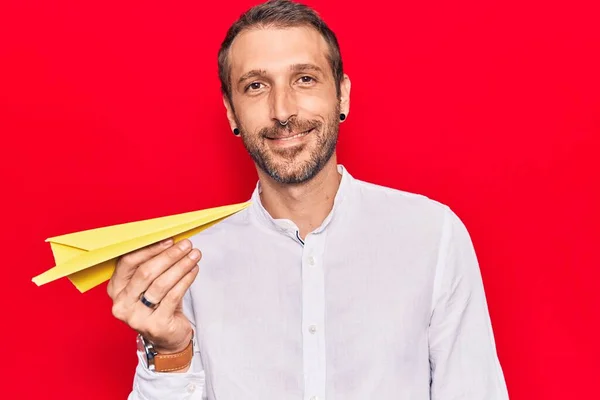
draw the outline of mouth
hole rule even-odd
[[[266,138],[275,141],[279,141],[283,142],[288,141],[295,139],[297,139],[305,136],[311,133],[316,128],[313,128],[309,129],[309,130],[295,134],[289,136],[279,137],[268,137]]]

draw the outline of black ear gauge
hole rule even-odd
[[[234,128],[233,130],[233,134],[236,136],[239,136],[240,134],[240,132],[238,128]]]
[[[346,119],[346,115],[343,113],[341,113],[340,116],[340,120],[343,121]]]

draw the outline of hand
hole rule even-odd
[[[197,264],[202,256],[198,249],[193,249],[190,241],[186,239],[173,245],[174,240],[170,239],[127,254],[119,258],[114,272],[108,284],[107,292],[113,301],[112,313],[118,319],[124,322],[152,343],[159,353],[174,353],[184,350],[190,342],[192,335],[192,325],[182,311],[182,298],[196,277],[199,269]],[[142,293],[147,300],[158,305],[154,310],[139,301]]]

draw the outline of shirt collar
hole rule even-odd
[[[297,227],[292,220],[280,218],[276,219],[272,217],[262,204],[260,197],[261,187],[259,180],[252,194],[250,210],[260,221],[268,226],[284,232],[291,233],[296,232]],[[342,164],[337,164],[337,171],[341,176],[341,180],[334,201],[332,209],[320,226],[311,233],[316,234],[324,230],[335,216],[341,212],[343,203],[350,191],[354,179]]]

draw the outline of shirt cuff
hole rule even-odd
[[[138,362],[135,375],[133,389],[138,395],[140,399],[147,400],[161,400],[202,399],[202,396],[205,383],[205,374],[195,353],[188,371],[184,373],[173,373],[157,372],[151,371],[147,368],[140,352],[137,352],[138,358]]]

